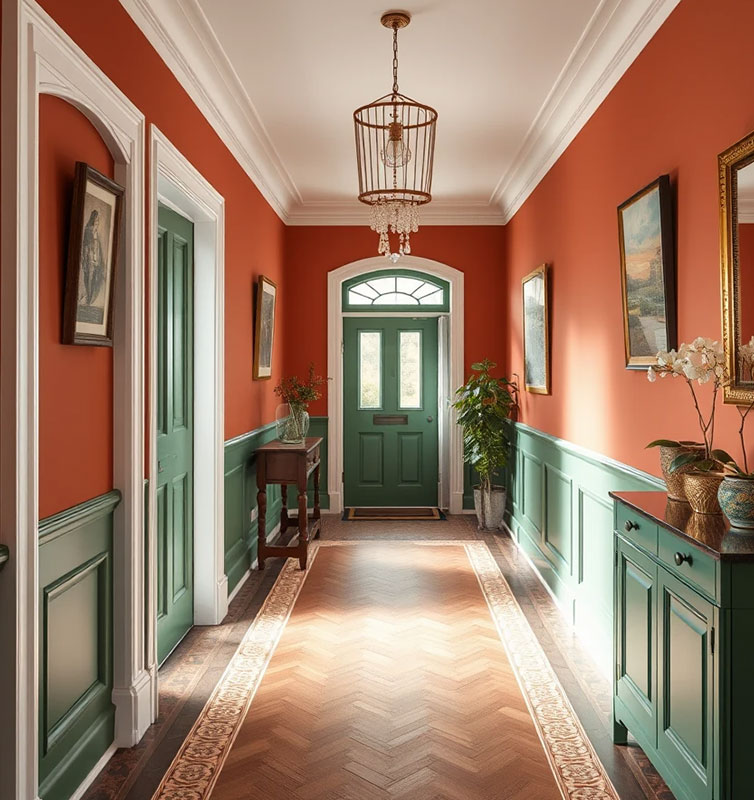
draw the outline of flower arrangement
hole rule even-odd
[[[662,379],[667,376],[683,378],[689,388],[697,414],[704,445],[703,451],[683,452],[674,459],[669,468],[671,473],[680,468],[689,465],[702,472],[708,472],[721,469],[721,463],[731,459],[725,451],[713,449],[717,401],[720,389],[725,385],[728,379],[724,352],[719,343],[708,338],[698,337],[690,344],[681,344],[678,350],[660,351],[657,355],[657,363],[650,366],[648,370],[648,379],[652,382],[656,381],[658,374]],[[703,413],[694,383],[701,384],[712,383],[713,389],[711,407],[708,414]],[[650,443],[646,447],[680,447],[682,442],[660,439]]]
[[[281,379],[273,391],[279,396],[282,401],[292,406],[303,406],[320,398],[322,394],[320,387],[325,383],[325,378],[315,374],[313,361],[309,366],[308,377],[301,380],[295,375]]]

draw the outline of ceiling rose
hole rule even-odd
[[[398,31],[410,23],[411,17],[407,12],[395,11],[386,13],[381,18],[382,25],[393,30],[393,84],[391,92],[355,110],[354,117],[359,186],[359,200],[371,207],[371,229],[379,234],[378,253],[387,256],[395,263],[401,255],[410,253],[410,234],[418,231],[419,218],[418,207],[430,201],[437,115],[434,109],[400,93],[398,83]],[[390,234],[396,235],[398,248],[391,253]]]

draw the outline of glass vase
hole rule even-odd
[[[289,444],[299,444],[303,442],[308,432],[310,420],[306,404],[285,403],[278,406],[276,410],[276,425],[277,437],[281,442]]]

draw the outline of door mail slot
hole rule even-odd
[[[389,415],[373,414],[373,425],[408,425],[408,414]]]

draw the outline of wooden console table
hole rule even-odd
[[[278,440],[265,444],[256,451],[257,462],[258,512],[258,567],[263,571],[265,558],[269,556],[298,557],[300,568],[306,570],[309,539],[320,537],[320,510],[319,491],[321,438],[306,438],[302,444],[285,444]],[[267,544],[266,533],[267,486],[273,484],[282,485],[281,534],[294,524],[298,525],[298,543],[294,546],[272,546]],[[288,517],[287,496],[286,486],[295,484],[298,491],[298,516]],[[307,513],[307,491],[308,479],[313,473],[314,503],[313,513],[310,518]]]

